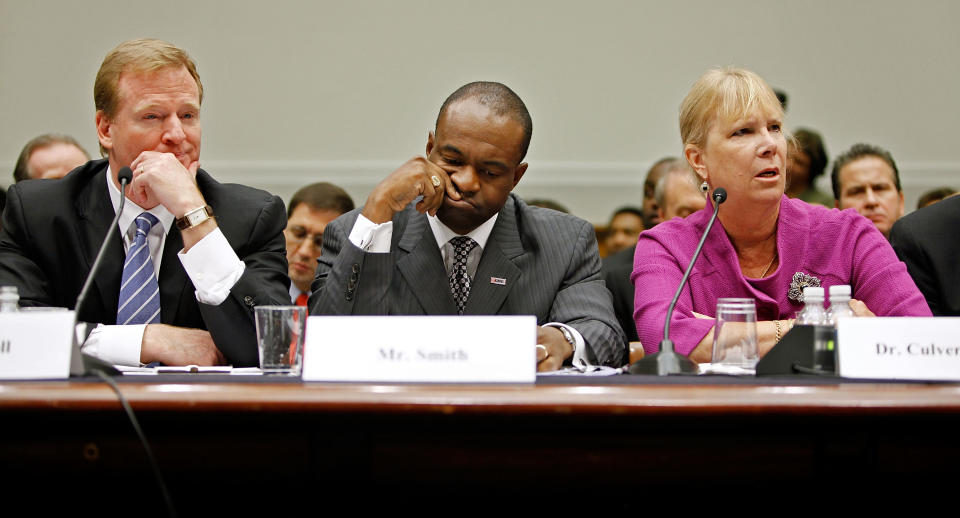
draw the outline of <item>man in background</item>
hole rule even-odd
[[[617,209],[613,214],[607,227],[604,241],[606,254],[610,255],[632,247],[636,245],[640,233],[644,228],[644,220],[642,210],[638,208],[628,206]]]
[[[631,246],[617,253],[609,255],[603,260],[602,271],[605,282],[613,297],[615,314],[629,341],[634,342],[638,340],[633,318],[634,288],[629,278],[633,268],[633,259],[637,241],[635,238]],[[659,160],[650,168],[644,181],[643,200],[643,217],[645,229],[649,229],[663,221],[663,215],[656,200],[655,192],[658,182],[671,171],[680,171],[690,174],[685,160],[673,157],[667,157]]]
[[[310,292],[310,286],[316,274],[317,260],[321,253],[324,230],[329,223],[341,215],[354,209],[354,202],[342,188],[326,182],[321,182],[308,185],[298,190],[290,200],[287,209],[288,219],[284,233],[286,244],[286,254],[288,265],[288,275],[291,281],[290,290],[291,301],[300,306],[306,306]]]
[[[699,187],[692,172],[686,168],[681,169],[674,169],[670,171],[658,181],[655,191],[655,197],[660,215],[663,221],[677,217],[684,218],[704,208],[706,204],[706,195]]]
[[[44,134],[30,140],[23,148],[17,160],[13,174],[14,181],[18,182],[29,179],[54,179],[63,177],[69,172],[90,160],[90,156],[75,139],[67,135],[51,134]]]
[[[904,199],[897,167],[891,154],[886,150],[874,145],[859,143],[837,157],[831,175],[836,207],[841,209],[854,208],[862,215],[870,219],[881,233],[887,238],[893,225],[904,214]]]

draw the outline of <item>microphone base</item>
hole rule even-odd
[[[650,356],[644,358],[630,366],[629,371],[630,374],[638,374],[664,376],[669,375],[696,375],[698,371],[697,365],[687,357],[675,352],[672,342],[666,340],[660,344],[660,351]]]

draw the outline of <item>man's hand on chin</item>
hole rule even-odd
[[[537,343],[543,347],[537,347],[537,368],[538,372],[552,371],[559,370],[563,365],[567,358],[571,356],[573,352],[572,347],[560,330],[554,327],[549,327],[539,326],[537,332]]]
[[[162,324],[151,324],[146,326],[143,336],[140,361],[145,364],[153,362],[160,362],[166,365],[176,366],[193,365],[203,366],[224,365],[226,360],[214,344],[210,333],[204,330],[183,328]]]

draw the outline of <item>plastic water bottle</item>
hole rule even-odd
[[[18,288],[15,286],[2,286],[0,289],[0,313],[14,312],[18,312],[19,310],[18,304],[19,300]]]
[[[851,298],[851,287],[848,285],[834,285],[829,288],[829,298],[830,306],[827,312],[827,323],[836,328],[836,323],[839,318],[854,317],[855,315],[849,305]]]
[[[824,308],[825,293],[823,287],[805,287],[804,292],[805,308],[798,314],[796,322],[799,325],[808,325],[814,327],[813,359],[813,368],[834,373],[835,366],[833,346],[833,328],[828,324],[827,313]]]
[[[851,287],[848,285],[834,285],[829,288],[829,298],[830,306],[826,315],[827,323],[831,328],[832,338],[828,346],[831,353],[831,357],[833,362],[831,368],[836,371],[837,363],[837,351],[839,347],[839,343],[837,339],[837,320],[844,318],[851,318],[856,316],[850,307],[849,302],[851,298]]]
[[[796,320],[796,324],[801,325],[814,325],[816,326],[825,325],[826,321],[826,313],[824,309],[824,289],[821,287],[805,287],[803,291],[805,306],[803,310],[799,313]]]

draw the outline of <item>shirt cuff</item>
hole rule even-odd
[[[245,263],[239,259],[218,227],[192,246],[188,252],[179,251],[178,256],[186,272],[196,289],[195,294],[198,301],[204,304],[216,306],[221,304],[229,295],[231,289],[241,277],[245,270]]]
[[[392,234],[392,220],[381,224],[375,224],[360,213],[349,235],[349,241],[362,250],[369,253],[389,253],[391,244]]]
[[[543,325],[545,327],[549,327],[564,328],[570,332],[574,339],[575,345],[572,360],[573,365],[580,367],[583,367],[591,365],[587,359],[587,356],[585,350],[585,342],[581,334],[573,327],[563,323],[555,322],[551,322]]]
[[[140,366],[141,346],[146,324],[130,325],[105,325],[101,324],[94,328],[82,346],[82,351],[112,364],[128,366]]]

